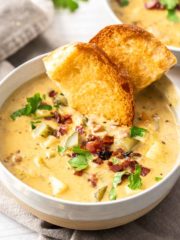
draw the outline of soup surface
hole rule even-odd
[[[180,47],[180,22],[175,22],[168,20],[167,15],[167,10],[146,9],[144,5],[145,1],[143,0],[130,0],[128,5],[123,7],[120,6],[116,0],[111,0],[112,9],[118,17],[123,23],[134,24],[139,26],[143,28],[152,33],[158,38],[166,45]],[[180,11],[176,11],[177,16],[180,17]]]
[[[38,190],[47,194],[63,199],[81,202],[89,202],[113,200],[126,197],[140,192],[150,187],[163,179],[172,168],[176,160],[178,150],[176,146],[177,142],[177,132],[175,118],[167,101],[154,86],[149,87],[139,95],[136,100],[135,119],[133,127],[121,127],[117,124],[94,116],[84,116],[69,107],[65,98],[55,84],[48,79],[46,75],[41,75],[25,84],[15,91],[4,104],[0,111],[0,135],[3,142],[0,146],[0,158],[2,162],[14,175],[25,183]]]

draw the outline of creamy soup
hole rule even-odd
[[[145,1],[143,0],[130,0],[128,5],[123,7],[119,5],[117,0],[111,0],[111,2],[112,8],[115,13],[123,23],[134,24],[139,26],[143,28],[152,33],[164,43],[167,45],[173,46],[180,47],[180,20],[179,22],[175,22],[168,20],[167,15],[167,11],[165,10],[151,9],[146,9],[144,5]],[[176,15],[180,18],[180,11],[176,11]]]
[[[66,99],[57,87],[45,75],[41,75],[25,84],[15,91],[4,104],[0,111],[0,135],[3,140],[0,145],[0,158],[5,166],[18,178],[30,186],[42,192],[59,198],[81,202],[89,202],[115,200],[136,194],[152,186],[163,179],[172,168],[176,160],[178,150],[176,146],[177,140],[177,134],[175,118],[171,110],[171,105],[167,101],[154,86],[149,87],[138,96],[136,100],[135,119],[133,127],[120,127],[117,123],[93,116],[84,116],[69,107]]]

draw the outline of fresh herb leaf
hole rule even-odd
[[[58,153],[62,153],[66,151],[66,148],[62,146],[58,146]]]
[[[140,176],[141,172],[141,166],[137,164],[135,170],[135,172],[129,175],[131,176],[128,177],[129,183],[128,187],[133,190],[140,189],[142,185],[142,181]]]
[[[176,13],[176,10],[174,9],[170,10],[168,10],[167,18],[171,21],[176,22],[180,22],[180,19]]]
[[[176,10],[177,5],[179,4],[179,0],[160,0],[160,3],[166,8],[168,12],[167,16],[168,20],[175,22],[180,22],[180,19],[177,15]]]
[[[39,93],[36,93],[33,97],[27,98],[27,102],[28,104],[26,105],[29,105],[31,109],[31,113],[35,113],[35,112],[38,108],[40,104],[42,101],[42,99]]]
[[[162,180],[162,177],[155,177],[155,181],[157,181],[157,182]]]
[[[43,110],[50,110],[48,111],[52,110],[52,106],[47,104],[41,104],[38,108],[38,109]]]
[[[68,162],[72,168],[73,167],[76,171],[80,171],[86,169],[88,166],[88,161],[86,157],[82,155],[79,155],[69,160]]]
[[[31,114],[31,106],[27,105],[25,107],[14,112],[10,115],[11,119],[14,120],[18,117],[22,116],[24,116],[22,115],[27,116]]]
[[[87,168],[89,166],[88,161],[92,159],[93,157],[93,156],[89,151],[82,149],[78,146],[76,146],[72,148],[72,151],[77,154],[77,156],[69,160],[69,165],[70,163],[71,167],[75,168],[76,171],[80,171]]]
[[[175,9],[178,4],[179,4],[179,0],[160,0],[160,3],[163,5],[169,10]]]
[[[72,12],[76,11],[79,7],[79,0],[53,0],[53,2],[56,8],[66,8],[68,9]],[[82,0],[80,1],[84,1],[84,2],[88,0]]]
[[[130,133],[130,137],[134,137],[138,136],[139,137],[143,137],[147,131],[146,129],[135,126],[133,126],[132,128],[131,126]]]
[[[128,5],[129,4],[129,0],[119,0],[119,5],[122,7],[124,7]]]
[[[72,149],[73,152],[80,155],[84,156],[88,159],[86,160],[90,160],[94,157],[93,156],[88,150],[82,149],[78,146],[74,146]]]
[[[39,93],[36,93],[33,97],[27,98],[27,103],[24,108],[18,110],[12,113],[10,117],[11,117],[13,121],[14,120],[18,117],[24,116],[28,116],[35,113],[37,109],[42,109],[51,110],[52,108],[51,106],[47,104],[43,104],[42,101],[42,99]]]
[[[117,199],[117,195],[116,190],[114,187],[112,187],[109,193],[109,199],[112,200],[116,200]]]
[[[117,172],[114,176],[114,177],[111,190],[110,189],[109,198],[111,200],[116,200],[117,196],[117,194],[116,190],[117,186],[121,183],[123,175],[124,175],[127,173],[124,171],[120,172]]]

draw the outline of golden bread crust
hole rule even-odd
[[[118,68],[99,47],[94,44],[88,43],[76,43],[74,44],[70,44],[57,49],[49,54],[48,56],[43,59],[48,76],[53,80],[59,83],[60,87],[67,98],[70,106],[77,110],[83,114],[94,114],[98,116],[102,116],[108,119],[116,121],[121,125],[132,125],[134,114],[134,105],[132,88],[128,81],[124,73],[121,73]]]
[[[157,80],[177,62],[176,57],[170,52],[166,46],[165,46],[150,33],[134,25],[122,24],[123,25],[112,25],[108,26],[103,29],[94,37],[90,41],[90,43],[95,43],[102,49],[106,52],[110,59],[119,67],[120,71],[123,69],[127,70],[130,80],[133,85],[134,91],[137,92],[151,84],[153,82]]]

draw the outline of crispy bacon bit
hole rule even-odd
[[[116,164],[114,165],[109,165],[110,170],[114,172],[118,172],[123,170],[121,166],[122,165]]]
[[[72,122],[72,118],[70,114],[65,114],[67,115],[61,116],[61,123],[64,124],[71,124]]]
[[[111,157],[112,153],[112,152],[106,149],[103,150],[99,152],[98,153],[99,158],[101,158],[103,160],[107,160]]]
[[[145,8],[150,9],[158,9],[162,10],[165,9],[165,6],[160,3],[159,0],[153,0],[149,1],[144,4],[145,6]]]
[[[15,163],[20,163],[23,159],[21,155],[20,154],[20,150],[16,151],[13,155],[12,153],[12,162]]]
[[[98,179],[96,175],[97,174],[93,174],[88,178],[88,182],[90,182],[92,186],[92,187],[96,187],[97,185]]]
[[[103,137],[105,138],[102,139],[103,144],[106,145],[112,145],[114,142],[114,137],[112,136],[107,135]]]
[[[131,152],[130,155],[130,157],[140,157],[143,156],[139,153],[135,152]]]
[[[103,164],[103,160],[98,157],[97,158],[93,160],[93,162],[99,165]]]
[[[135,167],[137,163],[136,161],[132,161],[128,159],[128,160],[123,161],[121,164],[117,164],[113,165],[113,164],[109,162],[108,164],[111,171],[112,170],[113,172],[117,172],[125,170],[128,168],[130,168],[131,172],[134,172],[135,168]]]
[[[61,125],[58,130],[55,131],[53,135],[58,138],[63,135],[65,135],[68,131],[68,130],[67,126],[63,125]]]
[[[127,151],[129,152],[124,152],[123,155],[126,159],[128,157],[131,156],[132,152],[133,151]]]
[[[53,114],[55,119],[57,123],[61,123],[61,116],[56,110]]]
[[[98,140],[99,140],[101,139],[97,136],[93,136],[95,135],[90,134],[87,139],[88,142]]]
[[[150,169],[145,167],[142,167],[141,165],[141,174],[142,176],[146,176],[150,171]]]
[[[82,176],[83,174],[83,170],[79,171],[75,171],[74,174],[74,175],[78,176]]]
[[[87,142],[85,148],[92,153],[96,153],[100,151],[101,151],[103,143],[102,145],[102,141],[101,141],[97,139],[98,140]]]
[[[51,90],[48,95],[49,97],[54,98],[57,94],[57,92],[53,90]]]
[[[64,116],[60,115],[57,111],[53,112],[53,117],[51,117],[55,119],[57,123],[62,124],[71,124],[72,122],[72,118],[70,114],[62,115]]]
[[[52,120],[53,118],[53,116],[48,116],[43,118],[46,120]]]
[[[121,148],[118,149],[112,153],[112,156],[114,156],[118,158],[123,159],[124,157],[124,153],[125,153],[123,149]]]
[[[84,128],[81,124],[80,126],[76,126],[76,129],[75,129],[80,135],[84,134]]]
[[[139,163],[136,161],[130,161],[129,166],[130,169],[132,173],[135,171],[136,167],[136,165]]]

